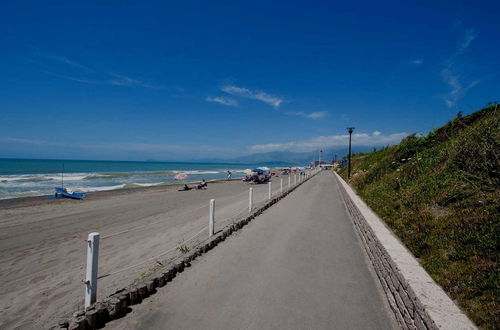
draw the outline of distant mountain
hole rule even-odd
[[[249,154],[242,156],[230,158],[203,158],[189,160],[195,162],[220,163],[252,164],[279,166],[274,163],[282,164],[287,166],[306,165],[318,160],[318,150],[314,151],[304,152],[281,151]],[[339,149],[323,149],[321,159],[329,163],[333,160],[336,154],[339,159],[347,155],[348,149],[346,148]],[[373,148],[369,147],[353,147],[351,152],[357,153],[373,151]]]
[[[310,154],[309,152],[301,153],[283,151],[281,152],[275,152],[259,153],[242,156],[235,158],[224,160],[232,163],[263,163],[280,162],[290,164],[290,165],[303,164],[306,162],[311,161]]]
[[[273,162],[285,163],[291,165],[306,165],[318,159],[318,151],[306,152],[277,151],[275,152],[257,153],[224,160],[224,162],[237,163],[275,163]],[[340,149],[324,149],[320,158],[328,163],[334,159],[335,155],[339,158],[341,158],[347,154],[347,148]],[[371,151],[373,148],[365,147],[353,147],[351,152],[355,153]]]

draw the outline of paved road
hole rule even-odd
[[[332,173],[324,172],[315,177],[257,218],[242,230],[205,255],[195,261],[192,266],[155,295],[139,305],[127,316],[108,325],[110,329],[390,329],[396,327],[370,264],[364,253],[340,198],[337,186]]]

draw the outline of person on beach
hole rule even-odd
[[[203,179],[202,178],[202,182],[199,183],[197,187],[197,189],[206,189],[207,187],[207,182]]]
[[[181,191],[187,191],[193,189],[186,184],[185,184],[183,188],[184,189],[178,190]]]
[[[227,173],[227,180],[230,180],[232,175],[232,172],[228,170]]]

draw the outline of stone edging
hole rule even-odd
[[[384,223],[355,193],[352,189],[339,175],[335,173],[344,202],[354,224],[356,230],[362,241],[388,299],[390,305],[400,326],[404,329],[454,329],[478,329],[434,281],[418,262],[415,258],[387,227]]]
[[[206,243],[191,250],[174,263],[158,270],[139,281],[137,280],[127,287],[116,291],[115,293],[83,310],[74,312],[72,318],[68,320],[63,320],[57,325],[50,327],[50,330],[66,329],[75,330],[90,330],[103,328],[107,322],[123,317],[130,311],[129,306],[138,304],[151,295],[157,292],[157,289],[163,287],[186,269],[191,266],[191,261],[212,249],[232,234],[245,226],[268,208],[276,203],[285,197],[301,185],[316,175],[317,172],[299,182],[294,186],[268,201],[262,206],[254,210],[247,216],[232,223],[206,241]]]

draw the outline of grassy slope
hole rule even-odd
[[[500,329],[499,287],[500,271],[498,263],[500,234],[500,111],[490,107],[464,117],[459,115],[447,124],[424,137],[411,136],[398,145],[368,154],[355,155],[353,159],[353,174],[350,183],[370,206],[391,228],[418,259],[427,271],[461,307],[476,324],[486,329]],[[344,169],[340,173],[345,179],[348,172]]]

